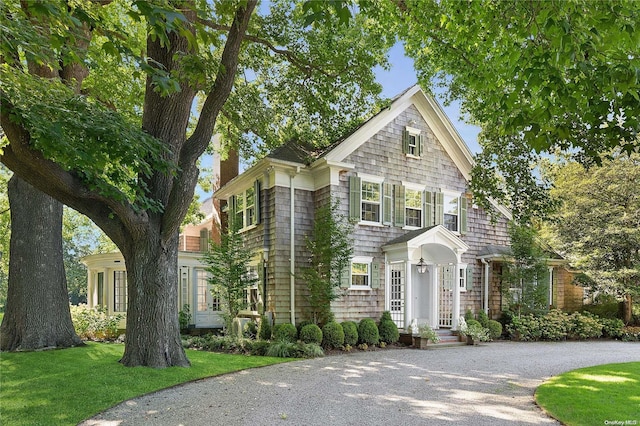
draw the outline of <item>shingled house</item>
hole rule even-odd
[[[354,256],[340,290],[342,296],[332,304],[332,309],[338,321],[378,317],[387,309],[399,328],[406,328],[414,318],[438,328],[457,328],[459,316],[467,309],[477,312],[482,309],[497,318],[504,307],[500,281],[502,265],[507,261],[509,211],[500,205],[494,206],[500,217],[493,223],[488,213],[474,204],[468,188],[473,161],[471,153],[439,105],[416,85],[395,98],[389,106],[323,152],[309,149],[312,144],[291,142],[280,147],[217,190],[213,197],[230,205],[229,211],[242,225],[241,234],[255,254],[249,272],[259,277],[259,284],[246,291],[250,307],[246,315],[268,314],[277,323],[305,321],[306,287],[299,274],[309,258],[304,239],[312,231],[315,210],[333,198],[339,200],[341,213],[354,219]],[[196,328],[222,325],[216,311],[218,300],[208,292],[203,266],[191,259],[196,253],[181,250],[180,306],[190,304]],[[86,261],[89,268],[89,304],[103,304],[114,312],[122,309],[122,269],[110,269],[90,258]],[[551,256],[548,263],[549,304],[559,308],[574,308],[582,302],[582,289],[572,284],[572,276],[562,259]]]

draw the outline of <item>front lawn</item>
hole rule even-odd
[[[552,378],[540,386],[536,392],[536,402],[551,415],[563,423],[570,426],[585,425],[640,425],[640,361],[631,363],[611,364],[580,369],[568,372]]]
[[[9,425],[73,425],[125,400],[171,386],[201,378],[219,375],[240,370],[288,361],[288,359],[224,354],[189,350],[187,354],[192,364],[190,368],[175,367],[164,369],[153,369],[140,367],[130,368],[123,366],[117,362],[122,357],[124,346],[120,344],[89,343],[83,347],[60,350],[0,354],[0,407],[1,423]]]

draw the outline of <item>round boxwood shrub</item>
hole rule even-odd
[[[301,331],[303,327],[309,324],[314,324],[312,321],[308,320],[304,320],[297,323],[296,326],[298,334],[299,337],[301,332]]]
[[[466,320],[467,326],[473,326],[471,325],[481,326],[481,323],[478,321],[474,319],[468,319],[470,320]]]
[[[297,330],[294,325],[289,323],[283,324],[278,324],[273,327],[273,337],[275,341],[281,341],[279,340],[295,343],[297,340]]]
[[[343,329],[344,335],[344,345],[355,346],[358,342],[359,336],[358,332],[358,328],[355,322],[351,321],[345,321],[341,323]]]
[[[318,345],[322,344],[323,338],[323,333],[321,329],[317,325],[313,324],[307,324],[301,328],[299,336],[301,341],[305,343],[314,343]]]
[[[339,348],[343,346],[345,342],[345,334],[342,325],[334,321],[331,321],[324,325],[322,329],[322,334],[323,338],[322,342],[322,346],[326,348]]]
[[[485,310],[482,310],[478,312],[477,317],[478,322],[485,328],[489,328],[488,322],[489,324],[489,319],[488,315],[483,311]]]
[[[390,313],[387,311],[385,311],[382,316],[378,328],[380,341],[387,343],[396,343],[399,339],[399,333],[398,329],[396,325],[391,319]]]
[[[358,334],[359,338],[358,342],[361,344],[366,344],[370,346],[378,344],[380,339],[379,336],[378,328],[374,320],[370,318],[365,318],[360,321],[358,325]]]
[[[495,320],[488,320],[487,324],[488,324],[487,328],[489,329],[489,334],[491,339],[494,340],[499,338],[501,337],[503,328],[501,323]]]

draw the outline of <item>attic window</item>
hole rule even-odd
[[[410,157],[421,157],[423,150],[423,136],[420,130],[418,129],[407,126],[403,132],[403,153]]]

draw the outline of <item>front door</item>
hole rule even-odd
[[[442,266],[437,269],[439,269],[438,278],[439,284],[438,288],[439,298],[439,326],[442,327],[448,328],[452,327],[453,322],[453,296],[455,276],[454,266]]]

